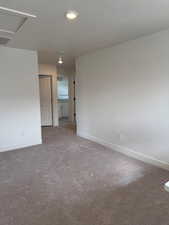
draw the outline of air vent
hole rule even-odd
[[[0,37],[7,37],[8,41],[12,38],[17,31],[23,26],[28,19],[29,18],[36,18],[36,16],[34,15],[12,9],[7,8],[0,6]],[[4,41],[1,42],[5,42],[5,40],[4,38],[0,39]]]
[[[0,37],[0,45],[5,45],[11,40],[8,38],[4,37]]]

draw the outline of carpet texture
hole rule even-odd
[[[43,144],[38,146],[18,150],[4,153],[0,153],[0,225],[169,225],[169,194],[163,190],[163,185],[169,178],[169,172],[143,163],[113,151],[100,145],[81,138],[76,136],[72,129],[58,128],[45,128],[43,131]]]

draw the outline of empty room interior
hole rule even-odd
[[[137,0],[57,0],[53,1],[39,0],[0,0],[0,225],[169,225],[169,219],[169,1]]]

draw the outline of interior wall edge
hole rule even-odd
[[[29,150],[29,147],[41,145],[42,143],[42,138],[39,142],[38,144],[37,142],[31,145],[29,144],[30,143],[21,145],[7,146],[3,147],[3,149],[1,146],[0,151],[1,153],[4,152],[16,150],[24,148],[28,148]]]
[[[148,155],[142,154],[144,153],[137,152],[134,150],[127,147],[111,143],[97,137],[85,132],[81,131],[77,131],[77,136],[87,139],[93,142],[95,142],[108,148],[114,151],[119,152],[123,154],[138,160],[143,162],[146,163],[153,165],[162,169],[168,170],[169,172],[169,163],[160,160],[154,157],[152,157]]]

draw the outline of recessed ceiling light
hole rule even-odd
[[[164,184],[164,188],[168,193],[169,191],[169,181]]]
[[[63,64],[63,60],[62,57],[59,57],[58,63],[61,64]]]
[[[66,18],[69,20],[73,20],[77,18],[79,14],[79,13],[73,10],[69,10],[66,14]]]

